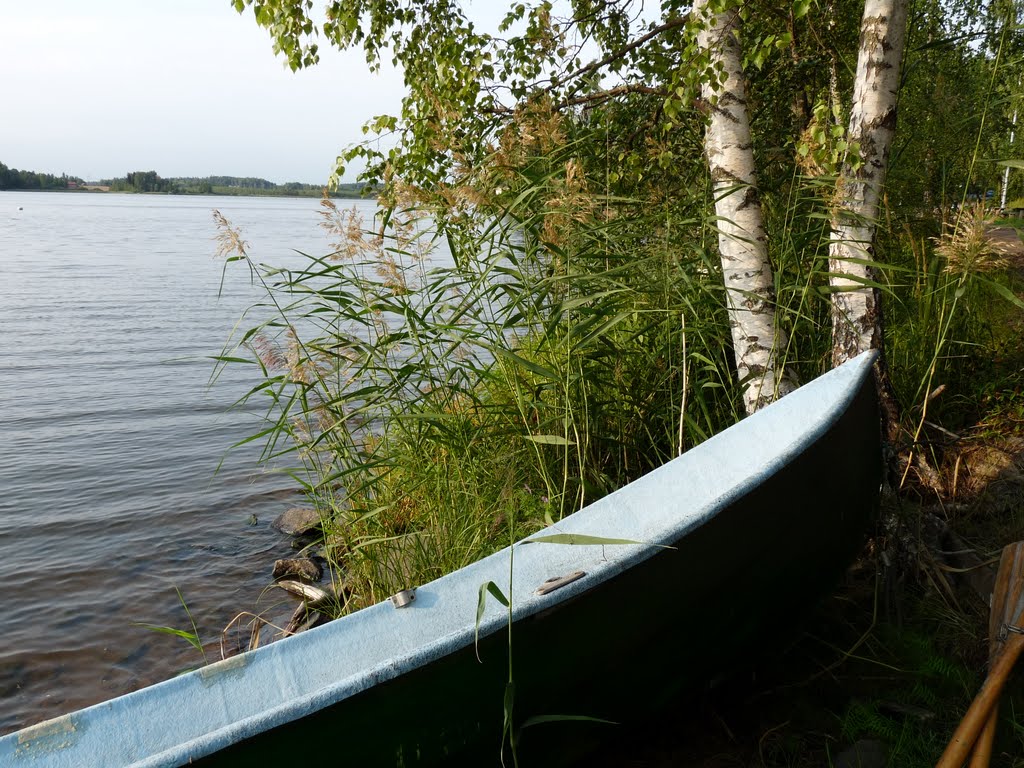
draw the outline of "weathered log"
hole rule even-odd
[[[285,636],[300,633],[317,625],[323,621],[324,617],[318,611],[311,609],[307,603],[301,603],[293,613],[289,621],[285,626],[282,633]]]
[[[330,593],[320,588],[300,582],[291,580],[277,581],[276,586],[281,588],[288,592],[301,598],[312,606],[322,605],[334,600],[334,596]]]

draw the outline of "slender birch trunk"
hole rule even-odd
[[[896,106],[906,21],[906,0],[866,0],[847,141],[860,147],[858,168],[848,162],[845,166],[839,184],[839,199],[833,214],[830,254],[833,318],[833,362],[837,365],[868,349],[880,349],[882,344],[877,290],[864,283],[876,279],[874,264],[875,229],[888,158],[896,123]]]
[[[1006,210],[1008,185],[1009,181],[1010,165],[1005,165],[1004,170],[1000,200],[1000,211]],[[1009,139],[1011,149],[1015,140],[1015,134],[1018,117],[1018,107],[1015,105],[1012,117],[1011,129]],[[1018,81],[1018,91],[1020,88],[1020,81]]]
[[[702,22],[697,44],[709,54],[709,71],[721,70],[724,83],[719,90],[706,80],[702,86],[702,97],[710,111],[705,139],[705,148],[714,192],[721,260],[737,369],[743,388],[744,405],[748,414],[796,388],[795,377],[780,364],[779,351],[787,347],[787,338],[776,322],[772,269],[767,255],[766,238],[757,186],[747,108],[746,82],[742,67],[738,9],[709,13],[707,0],[697,0],[693,12]]]
[[[874,257],[875,232],[891,144],[896,125],[897,101],[907,17],[907,0],[865,0],[857,68],[847,141],[860,146],[860,166],[846,163],[840,180],[838,202],[833,214],[830,253],[833,331],[832,352],[833,365],[838,365],[866,350],[877,349],[883,354],[883,319],[879,290],[867,283],[877,281]],[[891,438],[898,425],[899,412],[889,379],[884,357],[880,355],[875,371],[887,430]]]

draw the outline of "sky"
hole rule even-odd
[[[261,177],[276,182],[325,183],[342,148],[363,138],[361,124],[377,114],[397,114],[403,90],[401,74],[393,70],[371,75],[360,50],[343,53],[321,46],[321,64],[293,74],[273,52],[269,33],[257,26],[249,9],[241,16],[225,0],[0,0],[0,161],[12,168],[77,176],[90,180],[118,177],[135,170],[155,170],[162,177],[224,175]],[[353,181],[357,169],[351,168],[342,180]]]

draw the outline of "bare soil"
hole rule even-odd
[[[989,230],[989,238],[993,243],[997,244],[1009,254],[1015,254],[1019,259],[1024,259],[1024,243],[1021,239],[1020,233],[1017,229],[1007,226],[995,227]]]

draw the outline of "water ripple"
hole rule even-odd
[[[211,208],[218,207],[243,229],[259,259],[291,258],[292,247],[314,253],[328,250],[313,201],[0,192],[0,207],[25,209],[0,225],[0,541],[0,580],[4,585],[4,611],[0,612],[0,733],[153,683],[200,663],[198,652],[179,639],[142,628],[139,623],[191,628],[176,592],[179,588],[206,642],[214,646],[220,631],[240,609],[269,604],[264,591],[273,559],[290,553],[289,544],[268,523],[297,499],[287,478],[258,469],[256,444],[228,453],[230,445],[262,428],[260,403],[231,410],[231,405],[254,384],[255,369],[231,369],[211,388],[212,363],[244,308],[259,298],[245,268],[230,269],[218,299],[224,263],[215,260]]]

